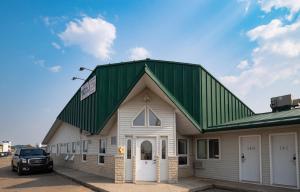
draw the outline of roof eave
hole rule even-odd
[[[292,119],[289,119],[277,121],[271,121],[255,123],[255,122],[247,124],[242,124],[230,125],[207,128],[204,132],[214,132],[232,130],[248,129],[255,128],[271,127],[278,126],[289,125],[300,124],[300,118],[296,118]]]

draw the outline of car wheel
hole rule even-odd
[[[19,165],[18,164],[17,171],[17,172],[19,176],[23,175],[23,173]]]

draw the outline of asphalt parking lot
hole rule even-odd
[[[12,172],[10,167],[11,157],[0,158],[0,191],[3,192],[20,192],[18,191],[25,192],[29,191],[32,192],[38,191],[49,192],[61,192],[59,191],[68,192],[90,192],[91,190],[80,185],[68,179],[58,175],[54,173],[36,173],[22,176],[18,176],[16,172]]]

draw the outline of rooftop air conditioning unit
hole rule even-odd
[[[300,99],[294,99],[292,103],[293,107],[299,107],[300,105]]]
[[[271,98],[271,102],[270,107],[271,107],[273,112],[281,111],[286,110],[287,110],[291,109],[292,105],[292,101],[291,94],[287,95],[285,95]]]

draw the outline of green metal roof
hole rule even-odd
[[[271,126],[286,125],[300,123],[300,109],[290,109],[292,110],[277,112],[271,112],[258,114],[240,119],[232,121],[227,122],[219,125],[210,127],[206,130],[204,131],[209,132],[227,130],[237,129],[250,128],[257,128]]]
[[[75,94],[62,111],[57,118],[91,133],[99,133],[103,128],[122,102],[127,96],[134,86],[145,73],[149,75],[152,79],[167,95],[186,116],[195,126],[204,130],[208,128],[253,115],[255,113],[248,107],[200,65],[167,61],[153,60],[148,59],[144,60],[97,66],[86,81],[96,75],[96,92],[85,99],[80,101],[80,88]]]

